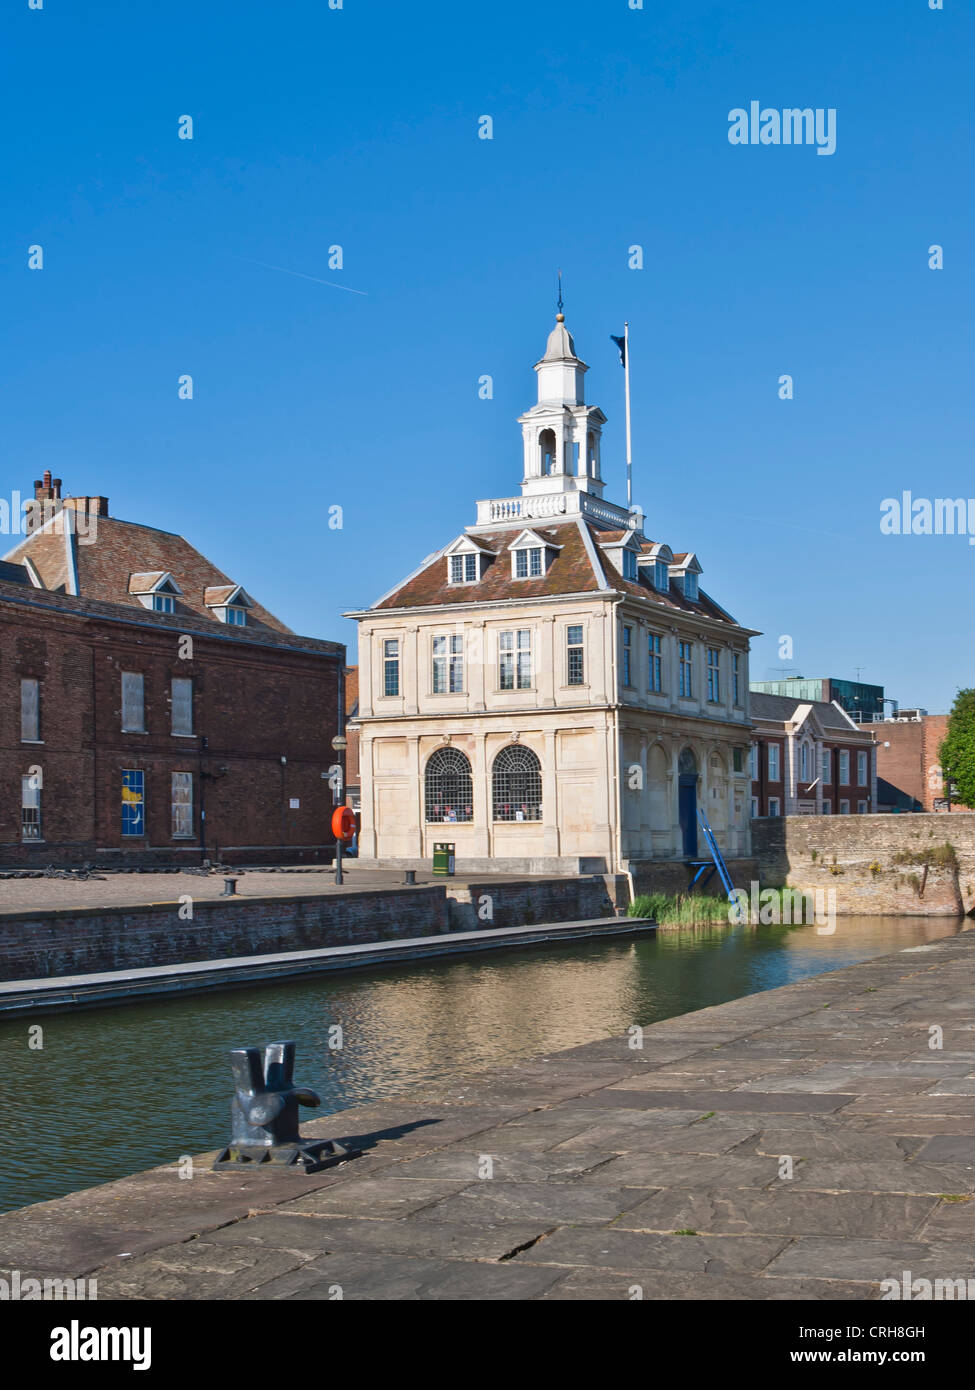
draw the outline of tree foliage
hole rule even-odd
[[[950,715],[945,739],[941,743],[939,753],[943,777],[947,788],[949,780],[955,785],[957,801],[964,806],[975,809],[975,689],[967,688],[959,691]]]

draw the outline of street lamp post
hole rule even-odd
[[[343,805],[344,791],[344,769],[342,763],[344,753],[347,746],[347,738],[341,734],[336,734],[331,741],[331,745],[340,759],[333,769],[332,785],[333,797],[333,806]],[[342,839],[336,834],[335,841],[335,883],[340,886],[343,884],[342,863]]]

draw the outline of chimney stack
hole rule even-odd
[[[62,480],[58,478],[53,479],[50,470],[46,470],[42,480],[34,480],[34,496],[36,501],[41,502],[57,503],[61,501],[61,494]]]

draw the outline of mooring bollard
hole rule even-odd
[[[236,895],[237,878],[224,878],[224,887],[220,896],[229,896]]]
[[[405,870],[404,884],[409,885],[416,885],[416,870]]]
[[[299,1132],[299,1105],[320,1106],[320,1097],[310,1088],[293,1086],[295,1042],[287,1041],[269,1044],[264,1049],[248,1047],[231,1050],[230,1057],[236,1092],[231,1105],[232,1135],[230,1144],[219,1153],[214,1169],[235,1168],[254,1164],[304,1168],[305,1172],[315,1172],[359,1155],[361,1150],[346,1148],[336,1141],[303,1139]]]

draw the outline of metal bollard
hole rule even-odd
[[[361,1150],[346,1148],[335,1140],[304,1140],[299,1131],[299,1105],[320,1106],[320,1097],[310,1088],[293,1086],[295,1042],[286,1041],[268,1044],[262,1052],[257,1046],[231,1050],[230,1056],[236,1091],[231,1105],[232,1139],[218,1156],[213,1169],[239,1168],[248,1165],[267,1165],[302,1169],[310,1174],[359,1155]]]
[[[224,878],[224,887],[220,895],[223,896],[231,896],[236,895],[237,878]]]
[[[405,870],[404,885],[416,885],[416,870]]]

